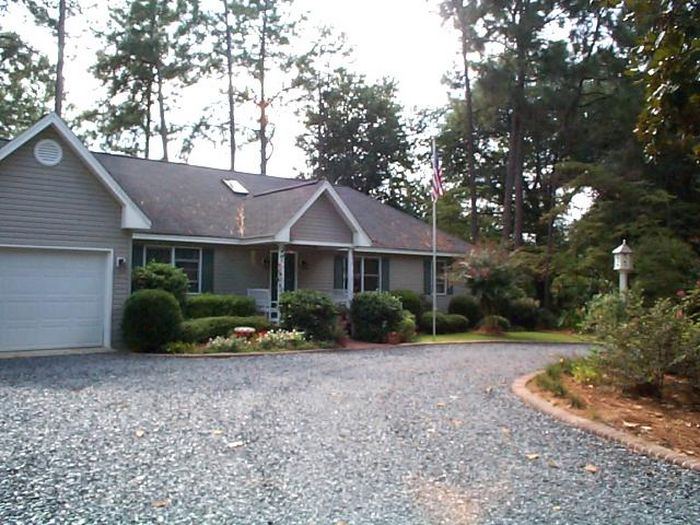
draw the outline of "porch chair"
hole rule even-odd
[[[254,298],[257,310],[262,313],[271,321],[276,323],[279,319],[279,310],[276,302],[272,304],[270,290],[266,288],[249,288],[247,291],[247,296]]]

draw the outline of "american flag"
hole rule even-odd
[[[442,171],[440,165],[435,139],[433,139],[432,144],[433,157],[432,160],[433,168],[432,185],[431,192],[433,201],[436,201],[444,195],[444,190],[442,176]]]

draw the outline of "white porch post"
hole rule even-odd
[[[349,308],[353,298],[354,276],[354,250],[350,247],[347,254],[347,277],[346,275],[347,283],[347,304]]]
[[[286,246],[280,243],[278,246],[277,269],[277,300],[278,306],[282,294],[285,290],[285,268],[286,250]]]

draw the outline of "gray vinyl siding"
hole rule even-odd
[[[248,288],[269,288],[269,266],[270,254],[267,248],[256,248],[229,246],[217,246],[214,251],[214,293],[246,295]],[[268,260],[267,267],[264,260]]]
[[[0,163],[0,244],[109,249],[114,250],[114,257],[123,257],[130,262],[131,257],[131,232],[121,229],[121,207],[101,183],[53,130],[46,130]],[[130,263],[125,268],[114,268],[112,322],[112,345],[119,347],[121,342],[121,332],[120,327],[124,303],[130,291]],[[63,158],[58,165],[51,167],[41,165],[34,158],[33,149],[36,142],[45,138],[53,138],[63,146]]]
[[[342,252],[326,251],[313,251],[309,250],[299,252],[300,262],[298,270],[298,287],[305,289],[312,289],[321,291],[328,294],[332,294],[334,282],[334,257]],[[346,258],[346,253],[341,254]]]
[[[353,238],[352,232],[340,215],[328,197],[324,195],[319,198],[291,228],[290,235],[292,241],[308,241],[342,243],[351,243]]]
[[[401,255],[391,255],[390,278],[391,286],[392,290],[403,289],[412,290],[422,295],[424,291],[423,276],[423,256]],[[442,295],[437,295],[437,308],[442,311],[447,311],[450,299],[455,295],[465,292],[464,286],[456,282],[450,281],[452,288],[452,294]]]

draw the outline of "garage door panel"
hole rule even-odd
[[[25,349],[100,346],[104,344],[106,274],[105,253],[0,248],[0,351]]]

